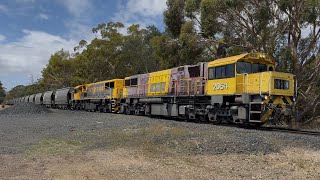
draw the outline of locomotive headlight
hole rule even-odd
[[[266,96],[265,94],[264,99],[267,100],[268,98],[267,94]]]

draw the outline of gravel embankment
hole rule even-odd
[[[24,103],[20,103],[2,110],[0,112],[0,116],[9,115],[18,115],[23,116],[33,114],[45,114],[51,112],[50,110],[42,106],[37,105],[33,103],[29,103],[28,102]]]
[[[120,147],[139,148],[148,151],[160,151],[163,153],[168,153],[175,152],[185,154],[226,154],[233,153],[256,154],[266,154],[274,152],[278,152],[283,148],[293,148],[298,147],[315,150],[320,150],[319,137],[303,135],[299,135],[277,132],[272,132],[241,128],[181,122],[171,120],[153,119],[148,117],[136,116],[129,116],[117,114],[109,114],[63,110],[49,110],[39,106],[27,103],[23,103],[4,110],[0,112],[0,154],[13,154],[26,152],[45,140],[73,141],[81,145],[81,149],[85,151],[89,150],[100,149],[112,150]]]

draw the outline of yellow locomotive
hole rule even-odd
[[[295,87],[294,78],[292,74],[277,72],[274,71],[275,67],[275,62],[273,58],[266,54],[258,53],[250,53],[217,60],[209,63],[208,66],[208,80],[206,90],[206,95],[211,96],[211,105],[209,113],[209,119],[216,120],[216,115],[214,110],[218,107],[229,107],[234,121],[261,124],[269,120],[277,123],[281,117],[290,115],[293,104]]]
[[[122,96],[123,84],[123,79],[112,79],[114,80],[109,80],[93,83],[81,85],[74,87],[74,91],[72,94],[72,106],[71,104],[72,109],[85,110],[92,111],[96,111],[98,110],[102,112],[118,112],[118,108],[119,100]]]
[[[165,116],[198,121],[204,121],[208,120],[217,123],[224,121],[235,123],[260,125],[268,121],[276,123],[283,117],[290,116],[293,103],[295,85],[293,75],[287,73],[275,72],[275,61],[271,56],[261,53],[249,53],[236,56],[214,60],[216,61],[200,63],[196,65],[187,65],[166,70],[145,74],[131,76],[125,78],[124,95],[121,101],[121,112],[128,114]]]

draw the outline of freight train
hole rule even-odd
[[[200,121],[209,121],[216,124],[224,122],[248,125],[261,125],[267,122],[276,124],[290,118],[294,104],[294,98],[296,86],[294,75],[275,71],[275,60],[267,54],[261,53],[248,53],[220,59],[209,62],[202,62],[195,65],[186,65],[165,70],[143,74],[134,75],[123,79],[114,79],[55,90],[19,98],[9,101],[8,104],[13,104],[21,102],[31,102],[51,108],[94,111],[135,115],[160,116],[199,122]]]

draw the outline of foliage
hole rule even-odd
[[[167,3],[168,8],[167,9],[164,13],[164,21],[166,25],[167,31],[169,34],[176,38],[179,37],[182,25],[183,25],[185,21],[184,16],[184,10],[185,4],[184,0],[168,0]]]
[[[72,78],[74,70],[74,62],[70,57],[69,52],[68,52],[61,50],[52,55],[47,66],[43,69],[42,74],[42,78],[41,82],[47,90],[48,89],[54,89],[64,87],[68,87],[73,85],[73,78]]]
[[[149,42],[155,36],[161,35],[160,31],[154,26],[150,26],[144,29],[137,25],[133,25],[127,28],[127,35],[120,34],[124,26],[122,23],[115,23],[111,22],[107,24],[100,24],[95,28],[93,28],[93,32],[97,34],[97,36],[101,36],[101,38],[96,38],[89,44],[86,47],[81,54],[76,55],[74,59],[76,65],[74,77],[81,83],[86,82],[94,82],[114,78],[124,78],[124,77],[139,73],[145,73],[158,70],[159,68],[157,63],[158,59],[153,52],[153,48]]]
[[[0,80],[0,104],[3,102],[6,96],[5,89],[3,86],[3,85]]]
[[[6,98],[4,99],[8,100],[29,95],[39,93],[45,91],[46,89],[43,85],[38,82],[33,84],[25,86],[21,85],[19,85],[15,87],[8,92]]]
[[[320,0],[305,0],[301,1],[285,0],[202,0],[186,0],[184,5],[180,5],[185,9],[177,11],[184,15],[183,20],[171,18],[171,20],[178,24],[182,23],[181,27],[176,27],[171,25],[172,21],[165,21],[170,32],[180,32],[180,38],[182,28],[189,20],[193,21],[197,28],[199,33],[198,41],[203,42],[204,52],[200,53],[211,52],[212,57],[228,56],[245,52],[266,52],[277,58],[277,69],[281,71],[293,73],[297,77],[299,95],[297,101],[298,114],[297,121],[309,121],[317,118],[320,114],[319,72],[320,60],[319,62],[320,36]],[[174,8],[176,3],[180,3],[180,0],[170,0],[168,4],[170,9]],[[165,58],[173,56],[177,52],[165,54]],[[166,41],[172,42],[172,38]],[[176,39],[177,36],[172,37]]]

